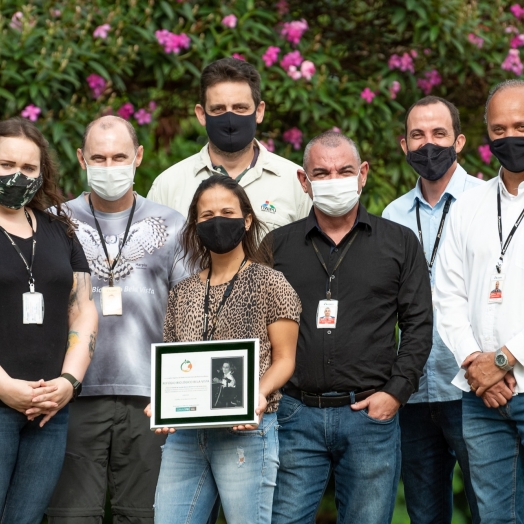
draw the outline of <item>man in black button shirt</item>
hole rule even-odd
[[[335,474],[338,521],[365,524],[383,524],[391,521],[400,470],[400,438],[397,411],[417,389],[419,378],[432,346],[432,305],[427,265],[417,237],[407,228],[370,214],[358,202],[370,165],[361,161],[355,144],[343,135],[327,131],[309,142],[304,154],[304,170],[297,171],[302,188],[313,198],[314,206],[307,218],[275,230],[271,235],[276,269],[282,271],[301,298],[303,310],[301,317],[295,373],[286,386],[278,411],[280,451],[280,463],[273,512],[273,524],[312,522],[332,469]],[[328,306],[336,324],[320,322]],[[397,322],[403,334],[397,350],[395,331]]]

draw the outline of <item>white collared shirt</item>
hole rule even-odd
[[[442,339],[455,356],[457,362],[460,366],[467,356],[478,351],[492,352],[505,345],[518,361],[513,371],[517,382],[515,393],[524,392],[524,224],[519,226],[506,252],[502,269],[505,278],[502,289],[503,303],[488,303],[497,264],[501,251],[498,229],[497,188],[500,187],[501,199],[502,234],[504,243],[524,207],[524,182],[518,186],[518,196],[510,195],[500,177],[496,177],[487,183],[462,194],[451,209],[446,239],[439,250],[436,267],[439,276],[435,292],[435,305],[437,309],[437,328]],[[470,390],[464,375],[464,370],[460,370],[452,383],[466,391]]]
[[[255,139],[260,151],[256,164],[240,179],[239,184],[244,188],[259,219],[266,223],[270,230],[306,217],[309,213],[312,203],[311,199],[303,190],[297,178],[297,171],[300,167],[292,162],[269,151]],[[206,143],[200,152],[170,167],[156,178],[148,194],[148,199],[175,209],[187,217],[188,210],[195,192],[201,182],[213,174],[223,174],[213,168]]]

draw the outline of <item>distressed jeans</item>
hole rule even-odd
[[[258,429],[251,431],[235,431],[229,428],[181,430],[169,435],[163,450],[161,467],[155,497],[155,524],[203,524],[207,522],[218,495],[228,524],[270,524],[274,491],[278,467],[278,438],[276,414],[265,414]]]
[[[463,434],[468,449],[472,484],[476,495],[482,524],[524,524],[524,394],[515,395],[505,406],[497,408],[487,408],[481,399],[472,392],[463,393]]]

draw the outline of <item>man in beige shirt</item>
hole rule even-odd
[[[149,199],[173,208],[186,216],[193,196],[201,181],[213,174],[219,173],[236,179],[245,190],[259,218],[272,229],[306,217],[311,207],[311,199],[303,191],[297,179],[297,171],[300,167],[292,162],[270,152],[254,138],[257,124],[262,123],[266,104],[261,100],[260,85],[260,75],[254,67],[244,61],[232,58],[223,58],[204,68],[201,78],[200,101],[194,109],[200,124],[206,127],[209,141],[200,152],[172,166],[157,177],[148,194]]]

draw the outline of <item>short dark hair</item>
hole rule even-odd
[[[410,107],[406,113],[405,120],[405,135],[407,140],[408,130],[407,124],[408,122],[408,118],[411,112],[415,107],[422,106],[426,106],[438,103],[444,104],[448,109],[450,113],[451,117],[453,130],[455,140],[461,132],[461,127],[459,111],[455,105],[443,98],[435,96],[430,95],[421,99],[416,102]]]
[[[487,123],[487,113],[489,104],[494,95],[498,92],[509,88],[520,87],[524,87],[524,81],[517,79],[512,79],[501,82],[493,87],[489,92],[485,106],[484,118],[484,122]]]
[[[89,133],[94,125],[99,124],[101,125],[102,129],[108,129],[114,126],[115,120],[120,122],[124,124],[128,131],[134,147],[135,151],[138,149],[139,145],[138,137],[134,128],[132,124],[128,121],[118,116],[114,115],[105,115],[98,118],[89,123],[85,129],[82,139],[81,149],[84,153],[87,140]],[[101,122],[99,121],[103,119],[107,119],[107,121]]]
[[[242,241],[243,250],[248,260],[262,264],[272,266],[272,252],[269,245],[261,242],[269,230],[263,221],[257,218],[250,201],[243,187],[239,185],[237,181],[228,176],[216,174],[211,176],[200,183],[194,195],[188,211],[187,220],[182,232],[182,244],[188,268],[192,271],[209,267],[211,260],[210,252],[202,243],[197,234],[197,225],[198,219],[197,206],[200,198],[205,191],[214,187],[220,186],[232,192],[238,198],[243,218],[252,215],[252,222]]]
[[[219,83],[226,82],[245,82],[249,85],[256,108],[258,108],[261,101],[260,76],[254,66],[242,60],[234,58],[223,58],[208,65],[202,72],[200,82],[200,103],[205,109],[207,89]]]

